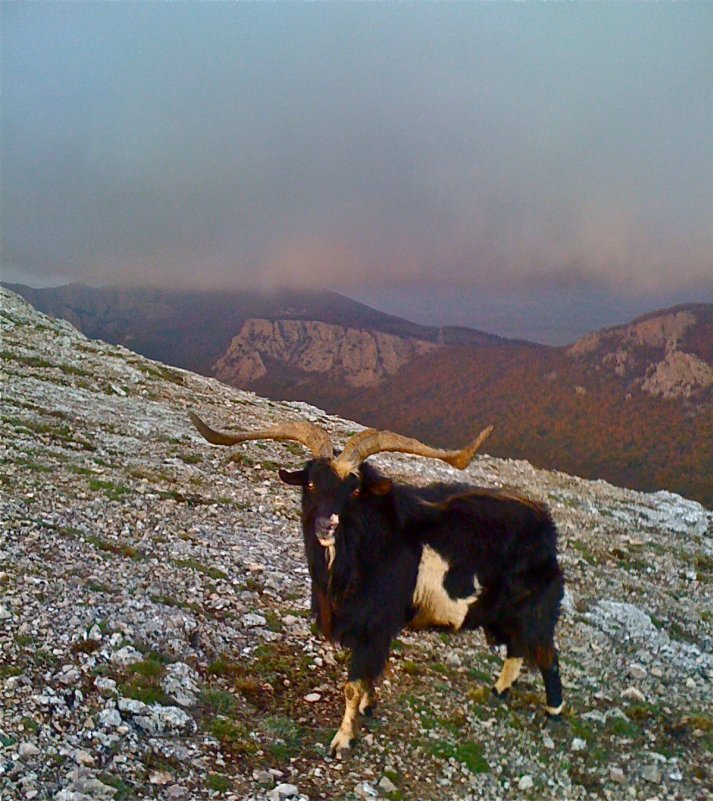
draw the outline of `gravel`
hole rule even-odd
[[[713,515],[698,504],[668,492],[647,494],[537,469],[525,462],[480,456],[464,476],[471,483],[517,491],[548,503],[561,533],[560,549],[569,587],[558,634],[566,706],[561,724],[545,724],[540,675],[526,669],[505,703],[489,697],[503,654],[491,652],[480,634],[402,633],[380,684],[377,716],[365,723],[357,746],[346,760],[331,760],[327,747],[341,716],[345,655],[315,635],[309,619],[309,582],[300,539],[298,494],[280,483],[275,468],[293,469],[304,461],[298,447],[270,442],[245,444],[230,451],[208,446],[187,422],[187,409],[195,409],[213,424],[234,429],[269,426],[286,417],[319,422],[339,441],[360,428],[305,404],[273,402],[82,336],[69,323],[49,319],[6,290],[0,290],[3,437],[0,443],[0,798],[4,799],[138,799],[256,801],[275,798],[501,799],[522,792],[541,799],[711,799],[713,644]],[[417,482],[463,478],[444,464],[384,454],[374,460],[389,474]]]

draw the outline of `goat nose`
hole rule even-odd
[[[334,536],[339,523],[339,515],[333,514],[328,517],[326,516],[317,518],[315,522],[315,534],[322,544],[326,542],[333,542]]]

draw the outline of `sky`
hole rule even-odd
[[[2,4],[1,61],[2,278],[38,286],[78,281],[92,284],[137,283],[186,288],[326,287],[421,323],[470,325],[498,333],[556,343],[673,302],[713,301],[713,3],[210,3],[6,2]]]

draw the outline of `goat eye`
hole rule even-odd
[[[310,492],[314,490],[315,487],[314,482],[310,481],[305,485],[306,490]]]

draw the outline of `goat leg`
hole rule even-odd
[[[340,757],[349,750],[358,730],[358,720],[362,699],[369,696],[369,682],[365,680],[347,681],[344,687],[345,711],[340,727],[331,742],[330,747],[331,754]]]

